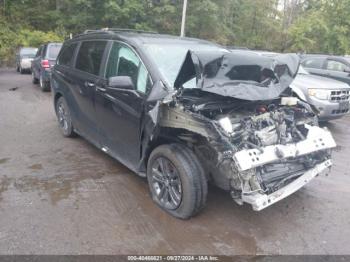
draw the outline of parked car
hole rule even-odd
[[[35,56],[36,53],[38,49],[33,47],[21,47],[16,54],[16,70],[22,74],[26,72],[30,72],[31,70],[31,62]]]
[[[334,79],[350,84],[350,58],[348,57],[337,56],[319,55],[302,55],[302,65],[309,73]]]
[[[60,129],[65,137],[70,137],[79,134],[141,176],[147,177],[152,198],[156,204],[173,216],[185,219],[197,214],[205,205],[209,181],[230,193],[232,197],[238,204],[249,203],[255,211],[263,209],[295,192],[319,174],[327,172],[332,164],[329,150],[337,146],[329,130],[318,127],[317,118],[308,104],[295,97],[288,96],[285,91],[293,80],[299,66],[299,58],[295,55],[283,55],[272,58],[252,54],[248,55],[237,54],[210,42],[197,39],[113,29],[88,31],[65,42],[52,72],[53,99]]]
[[[291,87],[298,97],[303,100],[314,106],[318,112],[318,116],[320,121],[326,121],[330,120],[337,119],[349,113],[350,90],[350,86],[343,82],[332,79],[310,74],[301,66],[300,66],[298,74],[294,81],[292,82]]]
[[[350,90],[350,86],[343,82],[321,76],[309,74],[301,65],[294,80],[291,84],[290,87],[299,98],[313,106],[318,112],[319,121],[326,121],[339,118],[349,113]],[[274,57],[278,55],[277,53],[265,51],[251,51],[260,55]]]
[[[57,56],[62,46],[62,43],[49,43],[40,46],[33,60],[31,65],[32,77],[32,82],[35,84],[39,83],[42,91],[50,91],[50,84],[51,68],[55,65]]]

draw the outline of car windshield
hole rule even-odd
[[[145,49],[149,56],[157,66],[160,72],[167,83],[171,87],[173,87],[177,76],[184,61],[187,53],[189,50],[194,51],[225,51],[229,52],[228,50],[220,47],[213,44],[193,43],[162,43],[156,44],[145,44]],[[185,84],[184,87],[195,87],[195,79],[191,79],[193,80]]]
[[[49,44],[48,51],[48,55],[47,55],[49,59],[51,59],[55,60],[57,57],[62,46],[62,44],[51,44],[50,46]]]
[[[22,48],[20,52],[20,56],[24,58],[34,58],[37,51],[37,49],[35,48]]]

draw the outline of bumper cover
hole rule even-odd
[[[343,113],[341,112],[334,114],[334,111],[341,109],[340,107],[340,103],[338,102],[333,102],[326,100],[321,100],[316,98],[310,97],[308,99],[308,103],[312,104],[313,105],[319,110],[319,114],[318,116],[321,121],[326,120],[330,120],[339,118],[349,113],[350,112],[345,112]]]
[[[327,160],[317,165],[313,168],[307,171],[301,176],[286,186],[268,195],[259,193],[243,194],[242,197],[242,202],[248,203],[252,205],[254,211],[259,211],[283,199],[292,194],[311,181],[314,177],[323,172],[328,170],[332,164],[331,160]]]

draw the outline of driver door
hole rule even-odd
[[[107,62],[105,77],[104,81],[96,85],[95,104],[97,120],[99,128],[102,150],[108,153],[119,160],[134,171],[140,159],[140,129],[143,113],[145,94],[150,85],[150,77],[143,63],[135,51],[127,45],[119,42],[113,42]],[[122,86],[118,86],[109,87],[108,83],[108,79],[115,76],[127,76],[131,78],[133,85],[133,89],[127,89]]]

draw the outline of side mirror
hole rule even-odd
[[[110,88],[123,89],[130,90],[134,90],[134,85],[132,81],[131,77],[127,76],[113,76],[115,77],[110,77],[108,80],[108,87]]]

